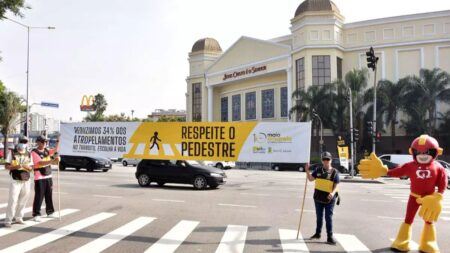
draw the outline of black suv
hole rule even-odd
[[[78,171],[82,168],[88,169],[86,170],[90,172],[91,172],[95,170],[102,170],[103,172],[107,172],[108,170],[112,168],[112,164],[110,160],[106,158],[92,157],[83,156],[79,156],[61,155],[61,160],[59,164],[59,166],[60,170],[64,170],[69,167],[74,168]]]
[[[217,168],[202,165],[196,161],[176,160],[153,160],[145,159],[138,163],[135,175],[140,186],[144,187],[150,185],[151,182],[156,182],[159,186],[163,186],[165,183],[169,183],[192,184],[195,189],[204,189],[208,186],[213,189],[225,183],[226,174],[221,170]]]

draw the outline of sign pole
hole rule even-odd
[[[303,199],[301,207],[299,223],[298,228],[297,235],[296,237],[298,241],[299,238],[300,229],[301,227],[302,219],[304,208],[305,201],[307,189],[308,177],[306,174],[305,186],[304,190]]]

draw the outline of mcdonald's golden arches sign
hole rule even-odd
[[[95,111],[94,100],[95,100],[94,96],[90,95],[84,95],[82,98],[80,106],[80,110],[83,111],[87,111],[87,112],[91,111]]]

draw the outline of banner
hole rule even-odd
[[[349,157],[348,146],[337,146],[339,158],[340,160],[340,164],[344,167],[348,169],[349,169]]]
[[[150,122],[86,122],[84,123],[61,123],[61,154],[68,155],[89,156],[115,158],[155,159],[176,160],[205,160],[228,161],[302,163],[310,162],[311,122],[302,123],[234,122],[160,122],[156,123]]]

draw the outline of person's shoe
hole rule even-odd
[[[23,225],[24,223],[25,225],[25,223],[22,218],[15,218],[15,223]]]
[[[11,222],[4,222],[4,227],[9,228],[12,226]]]
[[[308,239],[311,239],[309,240],[316,239],[320,239],[321,237],[321,235],[317,233],[316,233]]]
[[[332,237],[328,237],[327,242],[327,244],[334,245],[338,244],[337,243],[336,240]]]
[[[39,216],[34,216],[33,221],[38,222],[42,221],[41,220],[41,217]]]
[[[56,218],[58,217],[54,214],[56,213],[50,213],[52,214],[48,214],[47,217],[48,218]]]

